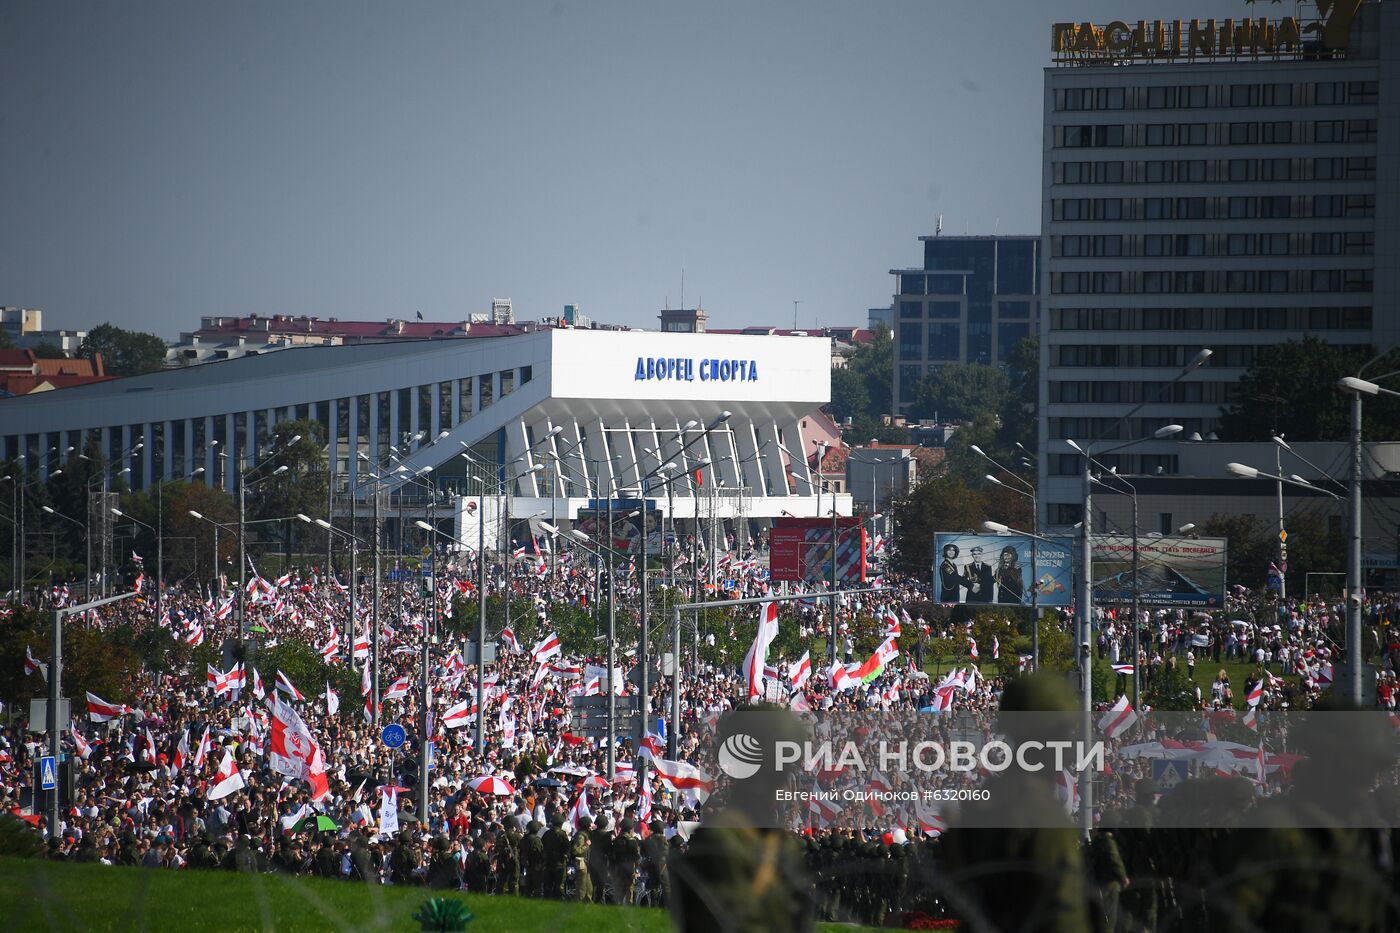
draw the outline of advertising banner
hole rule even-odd
[[[1212,607],[1223,607],[1226,588],[1227,540],[1215,538],[1151,538],[1139,536],[1137,589],[1140,602],[1146,605]],[[1132,602],[1134,591],[1133,566],[1133,538],[1125,535],[1096,535],[1091,538],[1095,602]]]
[[[776,518],[770,536],[770,569],[772,581],[811,582],[829,581],[831,577],[831,552],[833,525],[832,520],[819,518]],[[836,563],[836,577],[838,584],[862,583],[866,581],[866,559],[867,534],[860,519],[853,517],[836,519],[835,528],[837,540]]]
[[[641,549],[642,514],[628,515],[643,510],[643,499],[617,499],[612,502],[612,524],[609,530],[607,500],[590,500],[587,507],[579,510],[575,528],[581,530],[594,540],[623,553],[639,553]],[[654,556],[661,554],[664,546],[662,535],[662,514],[655,506],[654,500],[645,500],[646,525],[649,535],[647,543],[649,553]]]
[[[1065,607],[1071,604],[1073,589],[1073,546],[1070,538],[1054,538],[1055,545],[1039,542],[1027,535],[936,533],[935,538],[935,589],[937,602],[995,605],[1032,606],[1032,547],[1035,546],[1035,605],[1051,607]]]

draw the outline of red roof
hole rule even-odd
[[[32,372],[36,359],[32,350],[24,349],[5,348],[0,350],[0,369],[13,370],[23,370],[27,372]]]

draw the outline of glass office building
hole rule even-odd
[[[951,363],[1004,363],[1018,341],[1038,331],[1040,239],[1032,236],[934,236],[921,237],[924,247],[923,267],[890,270],[897,282],[892,304],[895,365],[893,385],[895,411],[900,413],[913,396],[921,379],[931,369]]]

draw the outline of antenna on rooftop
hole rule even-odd
[[[943,217],[940,213],[937,217],[936,225],[935,236],[940,236],[942,231],[943,225]]]

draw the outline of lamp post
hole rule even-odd
[[[1072,439],[1066,439],[1067,445],[1082,455],[1083,467],[1081,475],[1082,508],[1081,535],[1082,558],[1076,598],[1076,653],[1080,661],[1083,719],[1081,724],[1086,745],[1092,738],[1092,670],[1091,647],[1093,617],[1092,542],[1092,501],[1091,462],[1096,455],[1101,456],[1130,447],[1147,440],[1168,438],[1182,432],[1182,425],[1169,424],[1157,429],[1150,438],[1139,438],[1102,450],[1095,449],[1095,442],[1104,439],[1148,404],[1161,401],[1171,389],[1193,371],[1204,365],[1212,355],[1212,350],[1203,347],[1173,379],[1163,385],[1152,399],[1145,399],[1119,418],[1097,438],[1082,445]],[[1080,806],[1083,834],[1088,837],[1093,827],[1093,790],[1090,772],[1086,769],[1079,773]]]
[[[986,479],[995,484],[1009,490],[1030,500],[1032,510],[1031,583],[1032,670],[1038,670],[1040,657],[1039,642],[1039,618],[1038,597],[1039,591],[1038,568],[1038,546],[1041,540],[1036,488],[1007,467],[990,456],[977,445],[971,445],[970,449],[1017,482],[1023,489],[1008,484],[995,475],[987,474]]]
[[[107,604],[133,597],[135,592],[126,592],[109,597],[90,600],[78,605],[54,610],[52,617],[52,656],[48,681],[49,688],[47,718],[47,724],[50,754],[57,768],[61,753],[61,731],[59,721],[59,707],[62,694],[63,655],[62,629],[65,617]],[[50,838],[59,838],[60,791],[56,786],[50,802],[49,819]]]
[[[1349,553],[1348,570],[1348,610],[1346,634],[1347,662],[1346,676],[1347,700],[1358,707],[1362,705],[1361,658],[1360,584],[1359,580],[1360,562],[1359,547]],[[1331,491],[1316,486],[1297,476],[1285,477],[1281,474],[1270,474],[1248,465],[1235,462],[1226,464],[1226,472],[1245,479],[1271,479],[1280,484],[1286,484],[1308,489],[1338,501],[1343,501],[1343,497]],[[1359,535],[1360,507],[1359,495],[1351,496],[1352,521],[1358,528]],[[1353,490],[1359,489],[1359,482],[1354,482]]]
[[[600,559],[607,561],[610,576],[608,590],[608,632],[606,637],[607,649],[607,723],[609,734],[607,758],[607,773],[610,782],[615,776],[616,752],[616,689],[614,671],[616,666],[615,599],[615,579],[611,578],[613,559],[625,556],[613,548],[595,540],[579,529],[573,529],[567,536],[556,526],[542,521],[539,526],[547,533],[582,549]]]
[[[124,518],[153,532],[157,539],[157,578],[155,582],[156,594],[156,617],[158,621],[163,618],[163,583],[161,567],[161,561],[163,557],[163,535],[160,527],[154,527],[117,508],[112,508],[108,511],[118,518]]]
[[[85,599],[90,598],[91,558],[91,546],[90,537],[86,535],[86,526],[81,522],[55,510],[47,504],[40,508],[45,513],[73,524],[84,530],[84,534],[86,550],[86,571],[89,582],[85,588]]]

